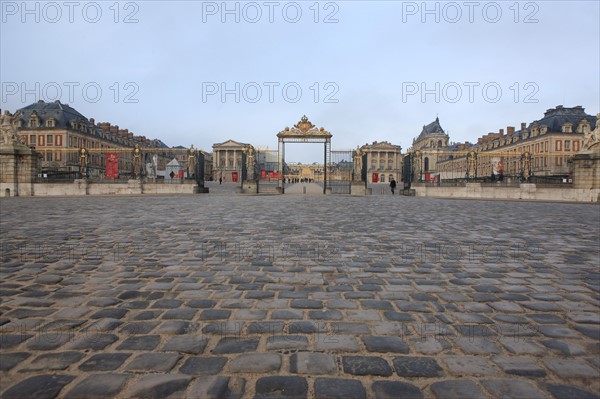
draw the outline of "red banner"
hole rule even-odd
[[[267,175],[266,170],[261,170],[261,178],[263,179],[267,177]]]
[[[377,173],[373,173],[372,178],[372,182],[374,183],[378,183],[379,181],[379,174]]]
[[[236,172],[232,172],[232,181],[234,182],[238,182],[238,173]]]
[[[118,179],[119,175],[119,153],[106,153],[105,158],[106,156],[105,168],[106,170],[105,177],[111,179]]]

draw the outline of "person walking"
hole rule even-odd
[[[389,184],[392,194],[393,195],[394,195],[396,186],[396,182],[394,178],[392,178]]]

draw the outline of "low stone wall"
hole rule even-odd
[[[448,187],[430,186],[415,184],[412,187],[415,191],[417,197],[459,198],[472,199],[491,199],[524,200],[558,201],[575,202],[600,202],[600,189],[558,188],[538,187],[534,184],[522,184],[517,187],[504,187],[500,186],[496,187],[484,186],[478,183],[468,183],[463,187]]]
[[[20,193],[21,196],[27,195],[40,196],[74,196],[97,195],[129,195],[152,194],[194,194],[196,185],[186,183],[182,184],[142,183],[137,180],[131,180],[127,184],[119,183],[91,183],[84,180],[77,180],[72,183],[34,183],[31,185],[33,189],[31,194]],[[0,195],[5,196],[2,192]]]

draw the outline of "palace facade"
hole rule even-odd
[[[571,171],[570,158],[581,149],[584,135],[594,130],[596,125],[596,118],[585,113],[584,107],[579,106],[568,108],[560,105],[546,111],[543,117],[529,124],[521,123],[519,131],[512,126],[508,126],[505,133],[504,129],[499,129],[498,133],[489,133],[479,138],[476,144],[467,143],[450,146],[444,153],[427,152],[435,157],[437,166],[434,172],[443,180],[461,179],[465,177],[467,166],[467,158],[473,151],[477,158],[476,177],[481,178],[501,175],[510,178],[518,178],[522,172],[524,163],[527,163],[533,176],[561,179],[568,178]]]
[[[121,129],[116,125],[105,122],[96,124],[93,118],[89,119],[70,106],[57,101],[48,103],[40,100],[35,103],[20,109],[10,116],[12,125],[17,128],[19,136],[24,143],[41,155],[41,172],[48,175],[66,175],[80,171],[81,162],[79,152],[84,147],[88,152],[88,172],[90,176],[102,176],[105,172],[106,153],[118,152],[118,169],[120,175],[130,175],[134,173],[133,158],[133,150],[138,146],[143,154],[150,155],[157,154],[158,168],[164,170],[165,164],[173,158],[168,146],[158,139],[149,139],[144,136],[137,136],[125,129]],[[145,162],[152,162],[149,158]]]
[[[360,147],[361,152],[367,155],[367,183],[389,183],[392,178],[398,182],[401,182],[402,172],[402,163],[401,146],[392,144],[386,141],[379,142],[375,141],[371,144],[366,144]]]

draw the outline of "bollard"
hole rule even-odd
[[[381,187],[381,194],[384,195],[384,189],[385,188]]]
[[[303,186],[303,194],[306,194],[306,186]]]

